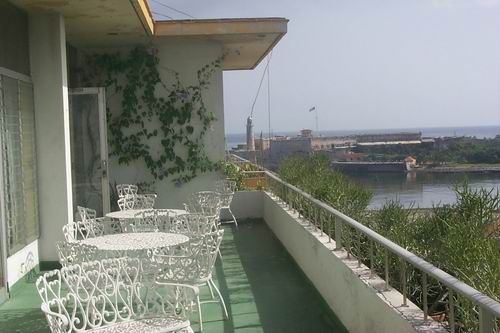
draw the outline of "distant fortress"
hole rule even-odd
[[[351,152],[351,149],[357,146],[369,146],[403,144],[417,144],[434,142],[433,138],[422,138],[422,132],[408,132],[377,134],[366,134],[343,136],[318,137],[314,136],[312,130],[305,129],[300,131],[299,135],[295,137],[287,136],[277,136],[270,138],[254,138],[253,134],[247,132],[247,144],[241,144],[234,148],[232,152],[250,160],[259,160],[272,169],[278,167],[281,160],[286,157],[292,155],[299,155],[308,156],[314,152],[321,151],[329,155],[332,161],[356,162],[362,160],[363,154],[355,153]],[[397,168],[401,170],[406,169],[405,162],[399,160]],[[252,126],[247,126],[247,130],[252,130]],[[249,145],[248,140],[253,140]],[[354,167],[351,162],[350,167]],[[250,145],[251,149],[247,149]],[[391,170],[395,168],[391,166]]]

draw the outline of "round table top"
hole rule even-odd
[[[106,217],[120,219],[132,219],[134,218],[136,214],[151,210],[153,209],[130,209],[132,210],[127,210],[111,212],[106,214]],[[165,211],[169,211],[169,212],[177,215],[186,214],[187,212],[186,210],[178,209],[157,209],[160,210]]]
[[[99,250],[114,251],[141,250],[147,250],[157,248],[174,246],[186,243],[189,241],[189,237],[179,234],[160,232],[146,232],[142,233],[126,233],[114,234],[85,239],[79,242],[85,245],[94,246]]]

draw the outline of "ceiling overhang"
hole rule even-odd
[[[284,18],[239,18],[237,19],[215,19],[156,21],[155,24],[154,34],[155,38],[170,38],[197,39],[213,41],[221,44],[225,55],[224,62],[224,70],[254,69],[260,62],[272,49],[286,33],[288,20]]]
[[[65,17],[66,40],[76,47],[85,48],[113,47],[146,44],[163,39],[173,39],[204,40],[216,42],[222,46],[225,56],[223,70],[254,69],[286,33],[288,20],[283,18],[196,19],[188,20],[154,21],[146,0],[8,0],[29,13],[59,13]]]
[[[151,16],[146,0],[8,0],[29,13],[59,13],[65,18],[66,39],[77,47],[97,46],[116,46],[128,43],[138,43],[148,41],[148,36],[152,36],[154,29],[154,21]]]

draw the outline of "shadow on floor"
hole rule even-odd
[[[45,333],[50,332],[44,315],[40,309],[40,300],[34,282],[35,278],[31,275],[29,279],[25,278],[21,280],[16,284],[15,289],[11,294],[11,298],[0,306],[0,332],[11,333],[21,332],[26,333]]]

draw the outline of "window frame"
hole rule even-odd
[[[37,160],[35,138],[36,138],[35,125],[36,118],[34,104],[33,106],[33,128],[32,151],[34,164],[32,169],[33,175],[34,190],[35,219],[34,223],[35,231],[33,235],[28,235],[27,226],[27,218],[17,227],[22,227],[22,236],[17,239],[15,244],[10,242],[9,229],[7,218],[6,204],[5,181],[4,176],[6,171],[3,162],[0,160],[0,221],[1,241],[2,247],[1,252],[5,274],[7,274],[7,258],[11,256],[40,237],[39,210],[38,201]],[[29,84],[33,90],[33,84],[30,77],[21,73],[16,72],[0,66],[0,103],[4,101],[3,92],[3,88],[4,76],[17,81],[17,92],[18,96],[16,113],[18,117],[20,136],[19,144],[21,153],[20,159],[21,163],[21,179],[24,180],[23,156],[22,155],[23,147],[22,130],[23,122],[21,108],[21,101],[19,97],[21,93],[21,82]],[[26,188],[24,182],[22,182],[23,209],[26,211],[26,204],[25,200]],[[4,143],[3,131],[0,135],[0,148],[4,148]],[[0,122],[2,121],[3,115],[0,115]],[[2,124],[0,123],[0,130],[2,130]],[[2,157],[5,152],[1,151]]]

